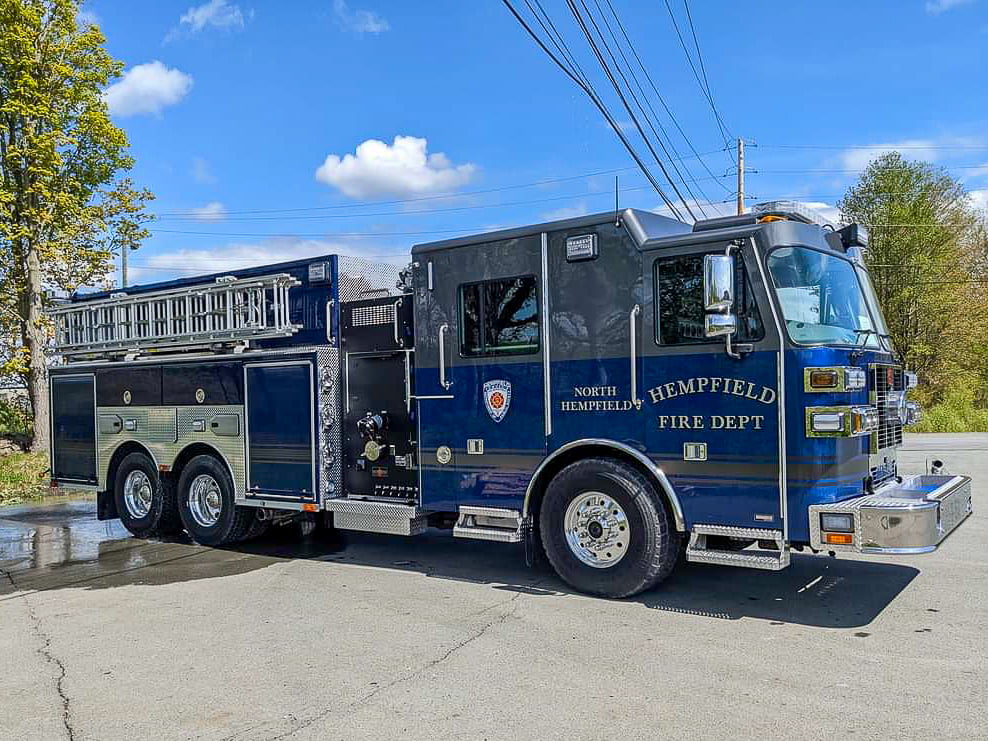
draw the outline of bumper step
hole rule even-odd
[[[790,552],[783,540],[782,531],[758,528],[746,528],[716,525],[697,524],[692,529],[690,539],[686,552],[687,561],[695,563],[704,563],[776,571],[786,568],[790,561]],[[775,550],[746,548],[739,550],[728,550],[712,547],[708,539],[713,536],[740,541],[771,541],[777,546]]]
[[[454,537],[475,539],[502,542],[521,542],[524,534],[524,522],[520,511],[489,507],[473,506],[460,506],[459,511],[459,518],[453,530]]]

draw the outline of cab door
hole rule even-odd
[[[416,386],[420,429],[421,498],[423,506],[433,510],[454,511],[461,504],[475,504],[520,509],[528,481],[546,453],[542,245],[541,235],[537,235],[452,247],[417,255],[420,264],[416,281]]]
[[[739,327],[732,344],[741,351],[739,359],[727,354],[724,339],[704,337],[703,262],[704,254],[724,254],[728,242],[664,248],[661,252],[645,252],[647,291],[653,302],[644,316],[642,400],[646,411],[646,441],[650,456],[661,465],[681,500],[687,525],[708,524],[783,530],[784,478],[780,453],[780,405],[782,401],[778,336],[771,328],[771,310],[751,242],[731,249],[735,257],[735,312]]]

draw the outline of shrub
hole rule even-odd
[[[988,432],[988,409],[978,408],[975,404],[973,387],[967,384],[951,386],[945,393],[942,401],[923,411],[923,419],[917,424],[907,429],[911,432]]]
[[[38,498],[49,492],[48,460],[46,455],[41,453],[17,453],[0,456],[0,505],[11,504],[28,499]]]

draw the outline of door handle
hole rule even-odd
[[[452,386],[452,381],[448,380],[446,376],[445,347],[445,338],[448,332],[449,328],[448,324],[444,324],[440,325],[438,333],[439,347],[439,369],[440,385],[447,390]]]
[[[636,409],[641,409],[642,401],[638,398],[637,377],[637,318],[641,311],[640,305],[635,304],[629,314],[629,334],[630,356],[630,369],[631,399]]]
[[[329,345],[335,345],[335,338],[333,332],[333,310],[335,307],[336,302],[335,298],[330,298],[326,304],[326,337]]]
[[[393,305],[394,331],[394,342],[397,347],[403,347],[403,343],[399,333],[399,309],[402,304],[402,299],[398,298]]]

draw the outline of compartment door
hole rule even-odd
[[[247,464],[247,496],[311,501],[315,500],[313,375],[312,362],[305,360],[245,365]]]
[[[56,376],[51,377],[52,478],[62,481],[95,485],[97,481],[96,426],[95,419],[95,380],[92,374]]]

